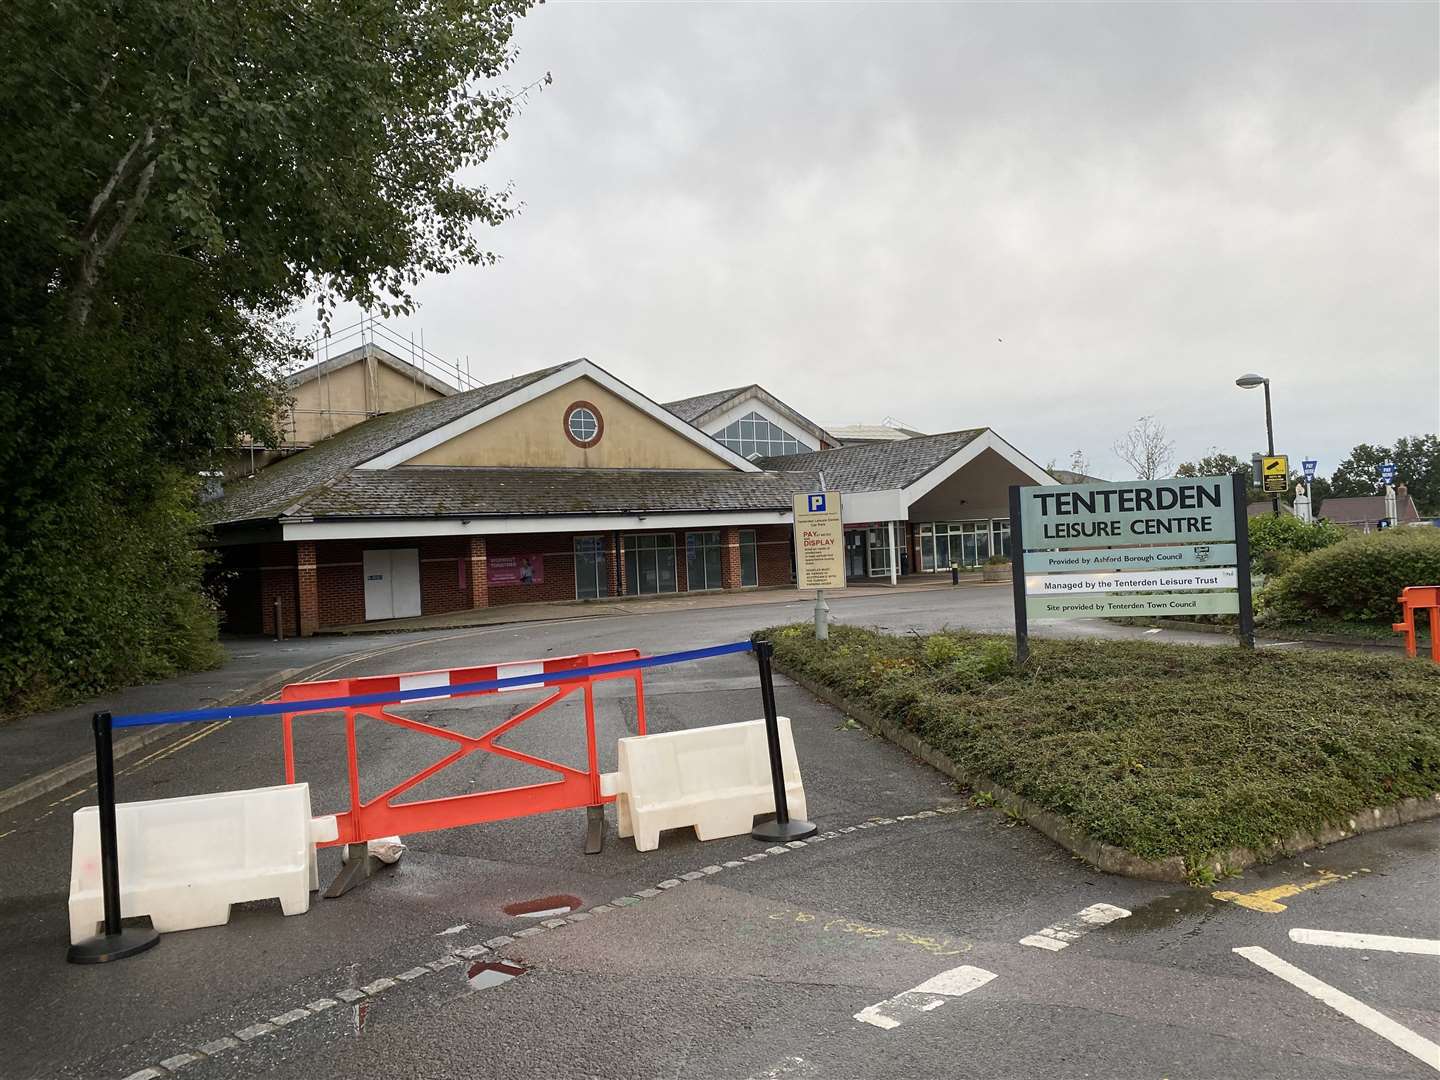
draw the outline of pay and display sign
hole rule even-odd
[[[1022,659],[1028,654],[1028,619],[1213,614],[1240,614],[1242,640],[1253,645],[1253,620],[1250,609],[1245,481],[1241,476],[1223,476],[1097,484],[1011,488],[1011,528],[1024,550],[1013,561],[1017,646]]]
[[[845,587],[844,542],[840,492],[821,492],[796,495],[793,500],[795,557],[798,588],[832,589]]]

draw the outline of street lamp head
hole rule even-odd
[[[1236,379],[1236,385],[1242,388],[1250,389],[1258,387],[1268,383],[1268,378],[1258,374],[1250,373],[1242,376]]]

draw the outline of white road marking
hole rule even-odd
[[[1149,629],[1143,632],[1147,635],[1152,635],[1161,633],[1163,628],[1156,627],[1156,628]]]
[[[796,1056],[787,1058],[763,1072],[754,1075],[750,1080],[778,1080],[782,1077],[793,1076],[810,1076],[815,1074],[815,1066],[801,1057]]]
[[[1085,908],[1069,919],[1058,922],[1020,940],[1020,944],[1054,951],[1063,949],[1095,928],[1132,915],[1129,910],[1102,903],[1098,903]]]
[[[1237,947],[1233,951],[1377,1034],[1440,1073],[1440,1046],[1354,998],[1295,967],[1262,947]]]
[[[1268,648],[1289,647],[1302,645],[1303,642],[1293,641],[1262,643],[1258,646],[1261,648]]]
[[[942,1006],[950,999],[964,995],[984,985],[996,977],[994,973],[968,965],[962,965],[939,974],[912,989],[867,1007],[854,1015],[854,1019],[887,1030],[900,1026],[911,1014],[931,1011]]]
[[[1373,951],[1384,951],[1436,956],[1440,956],[1440,940],[1357,933],[1334,932],[1322,930],[1296,928],[1289,931],[1290,940],[1298,943]]]

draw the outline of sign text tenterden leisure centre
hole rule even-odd
[[[1112,617],[1141,614],[1231,614],[1248,610],[1248,549],[1243,521],[1244,499],[1233,476],[1018,488],[1011,490],[1012,535],[1020,535],[1022,551],[1014,560],[1017,631],[1027,618]]]
[[[1165,537],[1181,541],[1233,539],[1234,525],[1229,478],[1180,479],[1137,483],[1128,485],[1081,485],[1064,488],[1022,488],[1026,548],[1102,546],[1107,542],[1126,543]],[[1088,540],[1101,542],[1084,545],[1075,542]]]

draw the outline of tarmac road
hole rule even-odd
[[[700,845],[686,832],[666,834],[659,852],[640,854],[610,831],[602,855],[582,855],[584,813],[573,811],[409,837],[405,858],[338,901],[316,901],[307,916],[283,919],[272,904],[246,905],[223,927],[169,935],[150,953],[97,969],[63,963],[70,809],[90,799],[82,786],[1,816],[0,1004],[9,1020],[0,1076],[373,1077],[377,1076],[830,1077],[1433,1077],[1425,1043],[1440,1043],[1440,960],[1433,956],[1292,941],[1292,929],[1440,939],[1440,831],[1432,822],[1370,835],[1203,890],[1104,876],[995,811],[976,808],[943,777],[781,680],[778,705],[793,721],[812,816],[831,838],[774,854],[744,836]],[[337,674],[423,669],[631,645],[650,653],[741,639],[757,626],[807,617],[805,602],[501,627],[365,645],[396,650],[353,663]],[[119,793],[131,799],[277,783],[280,773],[278,721],[252,719],[197,730],[123,765]],[[738,655],[650,673],[646,705],[652,732],[759,716],[752,660]],[[899,629],[955,625],[1009,629],[1009,590],[974,588],[954,592],[874,593],[831,601],[835,617]],[[317,814],[344,806],[337,724],[318,718],[301,723],[296,746]],[[361,732],[367,795],[435,760],[434,741],[390,729]],[[557,759],[575,760],[578,706],[568,704],[519,728],[507,744]],[[415,716],[474,731],[536,698],[535,694],[417,708]],[[529,781],[521,766],[491,757],[416,790],[420,797]],[[570,896],[583,918],[500,944],[537,920],[505,914],[507,903]],[[599,719],[601,748],[634,729],[634,705],[614,683],[604,688]],[[472,967],[502,957],[526,972],[485,990],[471,984]],[[1273,955],[1323,983],[1322,1001],[1276,973]],[[1066,622],[1053,632],[1141,636],[1141,629]],[[1339,991],[1400,1026],[1344,1015]],[[1075,917],[1097,904],[1131,912],[1102,925]],[[1038,935],[1063,949],[1020,943]]]

